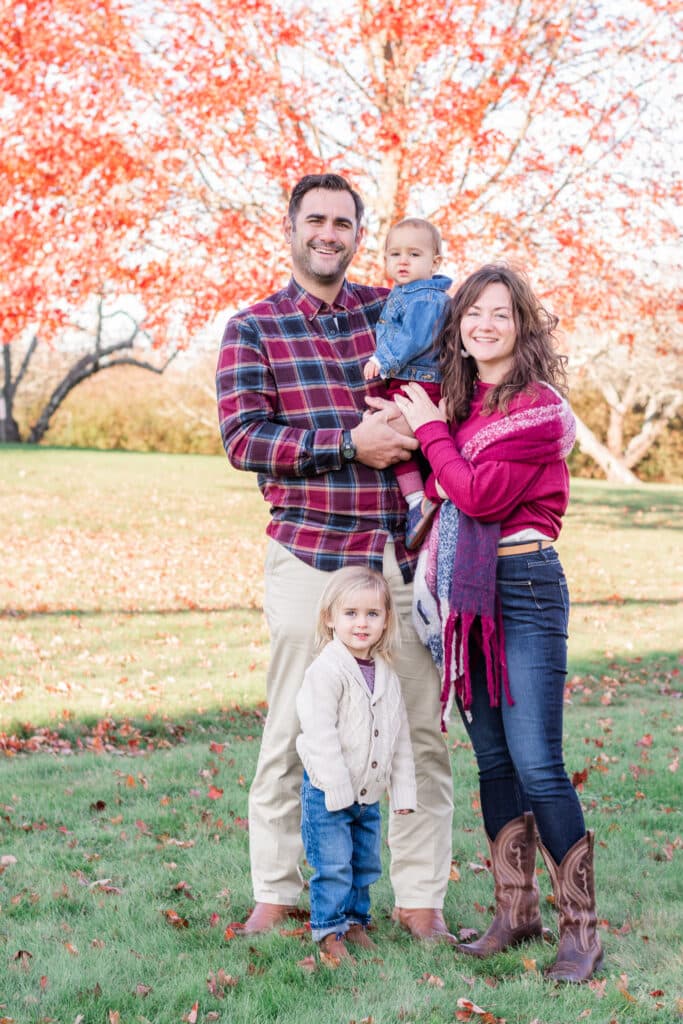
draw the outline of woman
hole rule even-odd
[[[558,537],[570,494],[566,459],[575,439],[574,419],[564,397],[564,359],[553,350],[557,319],[542,308],[524,277],[503,265],[487,265],[473,273],[458,289],[442,334],[443,399],[438,408],[418,385],[410,382],[394,400],[418,438],[433,471],[424,493],[433,500],[445,500],[423,552],[416,585],[416,620],[444,674],[444,703],[454,696],[476,753],[483,815],[495,880],[496,915],[486,934],[475,942],[458,946],[462,952],[482,958],[542,933],[535,869],[536,835],[553,884],[560,934],[557,960],[545,973],[552,979],[577,982],[588,980],[603,960],[596,928],[593,863],[594,834],[586,831],[581,805],[565,771],[561,748],[569,602],[566,581],[553,541]]]

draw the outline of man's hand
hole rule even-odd
[[[393,422],[388,424],[385,412],[366,415],[356,427],[352,429],[351,436],[356,449],[356,460],[374,469],[383,469],[402,461],[408,460],[420,445],[414,437],[405,435],[395,428]],[[394,405],[389,401],[388,405]]]

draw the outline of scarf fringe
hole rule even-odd
[[[446,618],[443,629],[443,683],[441,692],[442,718],[442,730],[445,731],[454,697],[460,702],[464,711],[468,711],[472,704],[472,670],[470,654],[470,639],[474,639],[478,649],[484,659],[489,700],[491,707],[499,707],[502,694],[511,707],[514,703],[510,689],[505,653],[502,611],[498,601],[495,618],[471,613],[461,613],[451,610]]]

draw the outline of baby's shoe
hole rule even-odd
[[[421,502],[409,508],[406,523],[406,538],[405,545],[408,550],[413,550],[419,547],[427,533],[438,505],[425,496]]]

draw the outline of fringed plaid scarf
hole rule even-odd
[[[454,697],[458,698],[466,711],[471,705],[470,637],[474,638],[484,658],[489,699],[492,706],[499,706],[503,691],[508,702],[513,703],[507,672],[502,614],[496,587],[497,548],[500,536],[500,523],[481,523],[462,513],[451,501],[445,501],[437,512],[429,535],[420,552],[414,582],[413,619],[417,632],[442,674],[442,728],[448,718]],[[462,457],[474,463],[490,460],[505,460],[543,465],[565,459],[573,447],[576,431],[574,417],[567,402],[563,399],[560,404],[531,406],[497,420],[485,420],[483,426],[463,447]]]

